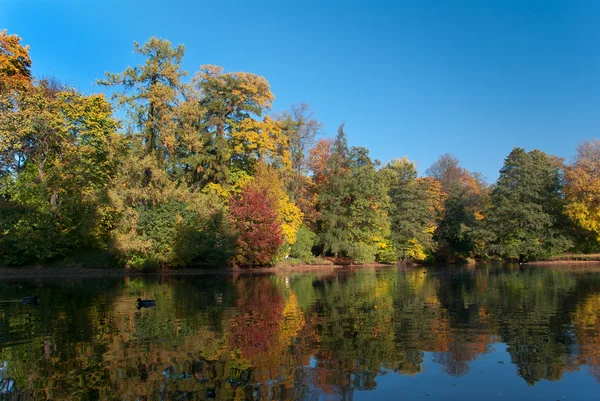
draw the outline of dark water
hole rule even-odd
[[[300,274],[125,278],[0,280],[0,399],[5,400],[358,400],[600,400],[600,273],[575,273],[547,268],[482,267],[474,269],[421,269],[407,272],[391,269]],[[139,297],[156,300],[156,307],[138,310],[134,301]],[[19,299],[33,293],[41,298],[38,306],[22,304]]]

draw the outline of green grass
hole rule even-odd
[[[553,256],[545,260],[552,261],[600,261],[600,254],[563,254],[561,255]]]

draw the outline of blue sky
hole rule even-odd
[[[514,146],[546,151],[569,159],[580,141],[600,136],[600,1],[502,0],[456,1],[284,1],[264,2],[258,1],[104,0],[0,0],[0,27],[21,36],[30,47],[35,76],[53,75],[87,93],[101,90],[93,83],[107,71],[117,72],[140,61],[132,53],[132,41],[144,42],[151,35],[186,45],[184,67],[192,73],[202,64],[219,64],[229,71],[248,71],[266,77],[276,97],[274,110],[283,110],[296,103],[307,102],[325,125],[325,135],[332,136],[341,122],[345,122],[350,144],[369,148],[373,157],[385,162],[405,155],[416,162],[421,174],[441,154],[449,152],[457,156],[465,168],[483,173],[490,182],[496,179],[504,159]]]

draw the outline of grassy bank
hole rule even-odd
[[[527,264],[534,265],[556,265],[568,263],[584,264],[587,263],[596,263],[600,264],[600,254],[564,254],[560,255],[554,256],[547,259],[536,261],[527,262]]]
[[[177,276],[228,273],[240,273],[244,274],[290,272],[303,272],[326,271],[341,269],[351,269],[389,267],[395,266],[376,263],[357,264],[351,260],[315,257],[310,259],[300,259],[290,258],[278,262],[273,266],[254,268],[235,268],[228,266],[178,268],[158,270],[138,270],[122,268],[110,254],[100,251],[85,251],[72,254],[67,257],[52,261],[47,263],[18,267],[0,265],[0,278],[69,277],[117,277],[141,275],[170,275]]]

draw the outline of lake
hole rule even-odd
[[[567,271],[545,267],[489,266],[485,267],[400,269],[394,268],[267,274],[225,274],[186,276],[155,276],[107,278],[36,278],[0,280],[0,400],[413,400],[600,400],[600,273]],[[138,309],[136,298],[156,300],[156,306]],[[39,297],[39,305],[24,304],[19,299],[34,294]]]

